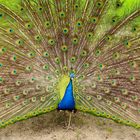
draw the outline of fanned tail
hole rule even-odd
[[[133,3],[128,0],[93,0],[95,1],[87,0],[22,0],[21,3],[18,3],[16,8],[0,4],[0,121],[0,127],[3,127],[14,122],[25,119],[44,113],[49,112],[56,109],[60,101],[60,93],[61,87],[58,85],[61,79],[64,75],[68,75],[71,71],[76,75],[73,81],[74,91],[73,91],[76,104],[75,108],[78,110],[90,113],[94,115],[112,119],[117,122],[138,128],[140,128],[140,54],[140,2],[136,0]]]

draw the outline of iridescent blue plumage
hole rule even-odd
[[[58,107],[59,110],[74,110],[75,108],[75,103],[73,95],[73,86],[72,79],[70,79],[70,81],[67,87],[63,98],[59,104]]]

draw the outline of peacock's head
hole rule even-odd
[[[70,77],[72,80],[75,76],[76,75],[72,72],[70,72]]]

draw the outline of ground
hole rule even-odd
[[[0,130],[0,140],[140,140],[140,131],[130,127],[118,124],[110,120],[105,119],[92,116],[91,115],[77,112],[76,114],[72,114],[72,116],[71,127],[67,130],[68,119],[69,113],[59,112],[56,111],[51,113],[32,118],[24,121],[18,122],[16,124],[12,125]]]

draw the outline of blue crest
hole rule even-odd
[[[74,73],[70,73],[70,78],[74,78],[75,76],[75,74]]]

